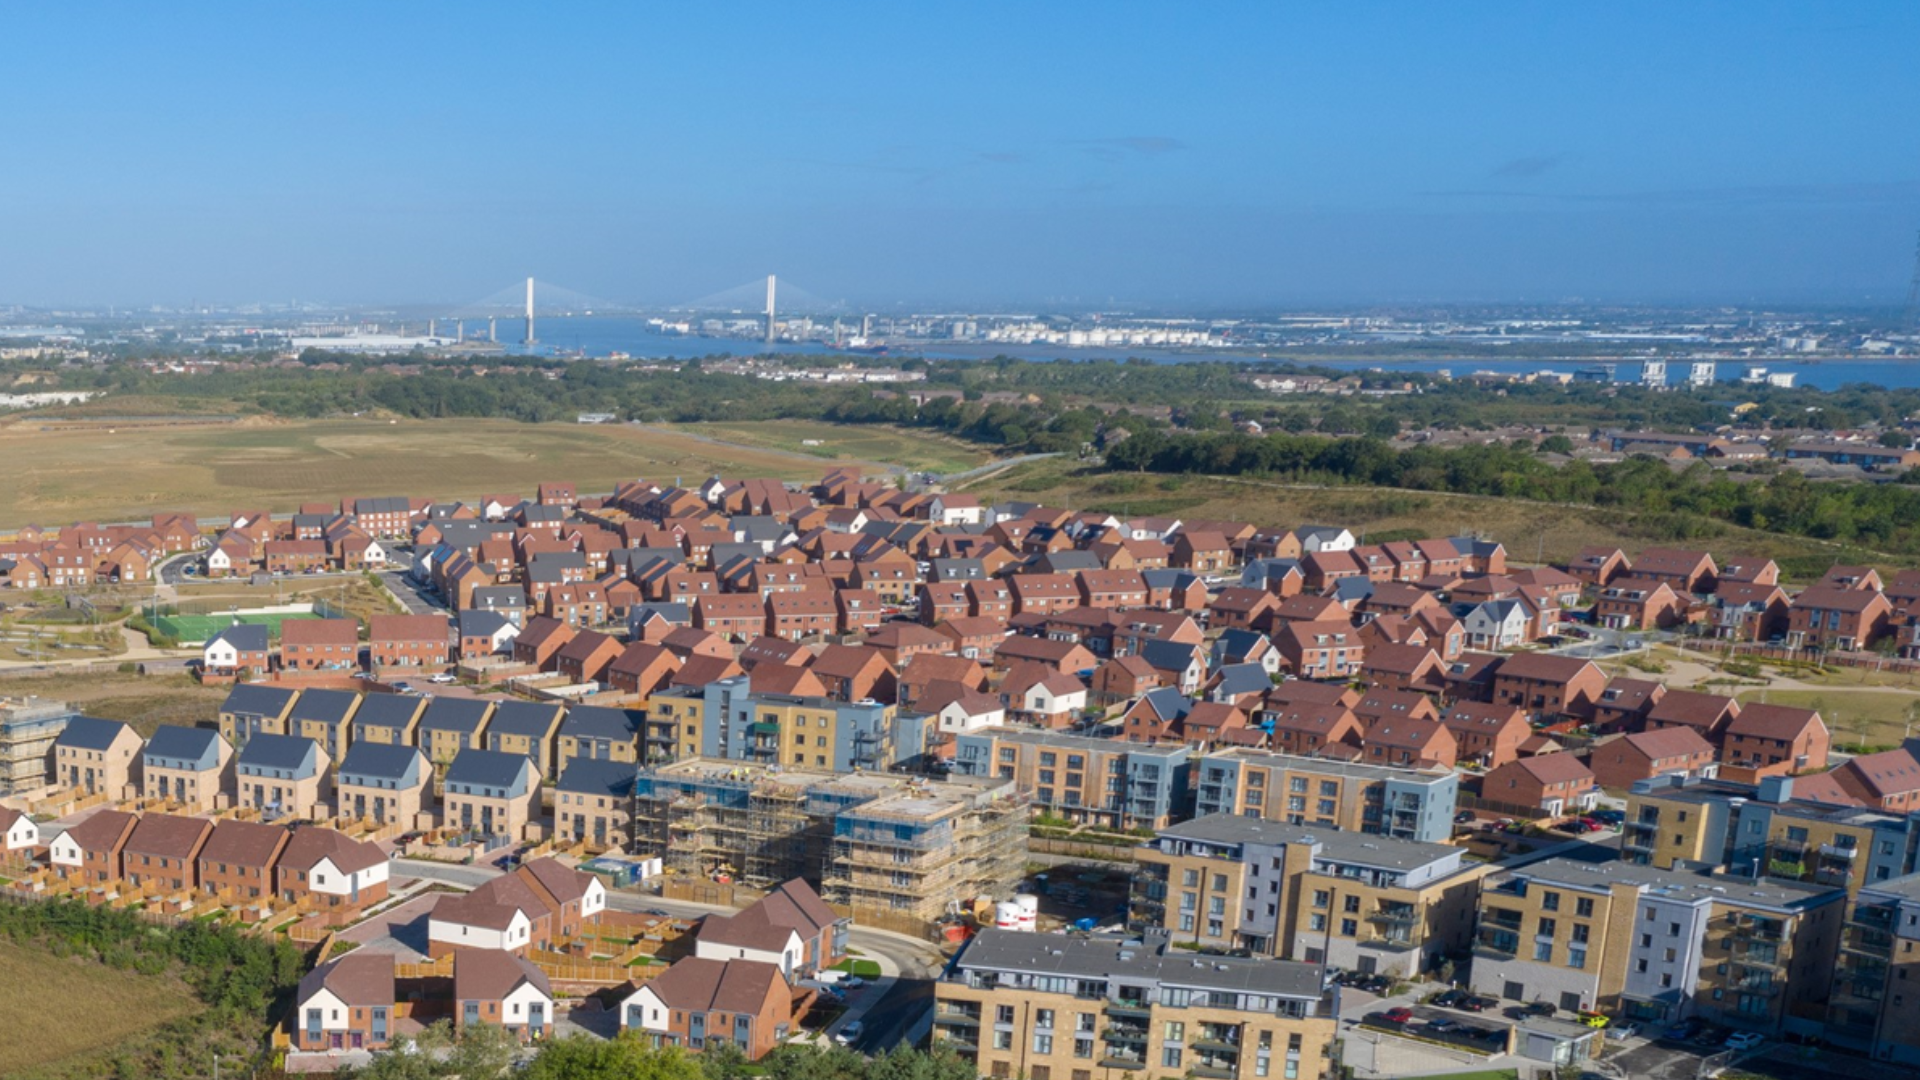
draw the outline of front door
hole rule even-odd
[[[1502,997],[1515,1001],[1524,1001],[1524,987],[1522,983],[1510,980],[1503,982]]]
[[[464,1025],[473,1026],[480,1024],[480,1003],[476,1001],[467,1001],[464,1007]]]
[[[371,1041],[377,1044],[386,1043],[388,1036],[388,1010],[384,1007],[373,1007],[371,1011],[370,1036]]]
[[[544,1036],[544,1003],[535,1002],[529,1005],[529,1011],[528,1030],[531,1037],[538,1038]]]

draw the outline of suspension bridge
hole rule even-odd
[[[841,314],[850,310],[845,301],[826,298],[770,275],[685,302],[660,307],[615,301],[531,278],[451,309],[433,319],[431,334],[440,337],[440,323],[452,322],[452,339],[462,341],[469,339],[469,323],[485,322],[485,340],[499,342],[500,324],[520,322],[520,344],[537,344],[539,323],[544,318],[592,316],[637,316],[656,311],[681,316],[715,315],[752,316],[764,319],[766,339],[770,345],[775,339],[779,314]]]

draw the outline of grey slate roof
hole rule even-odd
[[[360,696],[349,691],[326,689],[309,689],[301,693],[288,717],[289,723],[304,721],[315,721],[323,723],[330,727],[337,727],[351,715]]]
[[[148,740],[143,751],[143,762],[152,763],[158,760],[185,763],[187,768],[198,769],[212,768],[218,761],[217,745],[220,738],[219,734],[211,729],[169,725],[160,725]]]
[[[337,768],[339,782],[364,784],[367,779],[391,781],[402,786],[409,786],[420,778],[420,764],[425,758],[416,747],[402,745],[367,742],[359,742],[351,745],[347,753]]]
[[[240,623],[224,627],[208,640],[208,644],[219,641],[225,641],[241,652],[265,652],[269,648],[270,638],[268,626],[258,624]]]
[[[500,611],[467,609],[460,612],[458,620],[458,632],[462,638],[473,637],[492,637],[501,629],[512,624]]]
[[[353,718],[352,727],[357,736],[372,727],[402,729],[412,717],[420,702],[419,698],[407,695],[393,694],[370,694],[363,699]]]
[[[448,697],[434,697],[420,720],[419,731],[447,731],[470,735],[478,730],[492,703],[476,699]]]
[[[638,710],[627,710],[597,706],[575,706],[569,709],[560,729],[560,734],[564,736],[618,740],[628,739],[643,728],[645,714]]]
[[[302,737],[262,733],[253,735],[240,750],[236,760],[240,771],[245,774],[258,770],[290,771],[297,778],[303,778],[317,772],[318,758],[318,746],[313,740]]]
[[[543,736],[550,728],[553,720],[561,708],[558,704],[518,701],[501,701],[496,706],[495,714],[489,724],[489,735],[515,735],[533,737]]]
[[[460,751],[448,767],[444,780],[446,786],[461,785],[496,788],[514,788],[523,773],[530,773],[534,766],[526,755],[467,748]]]
[[[284,688],[257,684],[239,684],[234,686],[220,708],[220,713],[254,716],[277,716],[296,697],[297,691]]]
[[[631,795],[636,776],[636,765],[605,760],[576,758],[567,764],[555,789],[565,792],[622,798]]]
[[[1234,695],[1263,692],[1273,687],[1272,678],[1261,665],[1250,663],[1239,663],[1224,666],[1215,673],[1220,679],[1212,692]]]
[[[56,741],[56,746],[101,751],[108,750],[121,731],[128,728],[124,723],[81,715],[73,717]]]

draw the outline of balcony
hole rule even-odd
[[[1517,933],[1506,931],[1491,931],[1483,929],[1476,938],[1473,950],[1475,956],[1498,960],[1509,960],[1517,956],[1519,948],[1519,937]]]
[[[1104,1067],[1136,1070],[1145,1069],[1145,1053],[1124,1053],[1116,1051],[1110,1051],[1098,1061]]]
[[[1849,924],[1842,932],[1842,952],[1879,960],[1883,960],[1892,956],[1893,935],[1885,930]]]
[[[1820,844],[1818,850],[1820,855],[1825,858],[1845,860],[1850,863],[1857,857],[1859,850],[1856,846],[1846,846],[1834,844]]]
[[[1149,1032],[1145,1024],[1116,1024],[1108,1025],[1102,1034],[1102,1039],[1111,1044],[1116,1043],[1132,1044],[1147,1042]]]
[[[1238,1074],[1236,1064],[1228,1063],[1212,1063],[1203,1060],[1192,1065],[1190,1071],[1194,1076],[1210,1078],[1208,1080],[1230,1080]]]
[[[1391,926],[1411,926],[1417,924],[1419,918],[1417,910],[1411,905],[1382,906],[1367,915],[1367,920],[1373,923]]]
[[[1197,1049],[1221,1051],[1236,1055],[1240,1048],[1240,1028],[1236,1025],[1206,1025],[1202,1024],[1191,1045]]]
[[[1127,1018],[1150,1019],[1151,1015],[1150,1005],[1144,1001],[1134,1000],[1109,1001],[1104,1011],[1111,1018]]]
[[[935,1011],[935,1023],[944,1025],[948,1024],[978,1028],[981,1023],[981,1016],[977,1009],[968,1009],[951,1004],[943,1004]]]

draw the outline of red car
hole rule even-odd
[[[1403,1025],[1412,1022],[1414,1014],[1410,1008],[1402,1007],[1396,1007],[1387,1010],[1382,1013],[1383,1018],[1391,1023]]]

